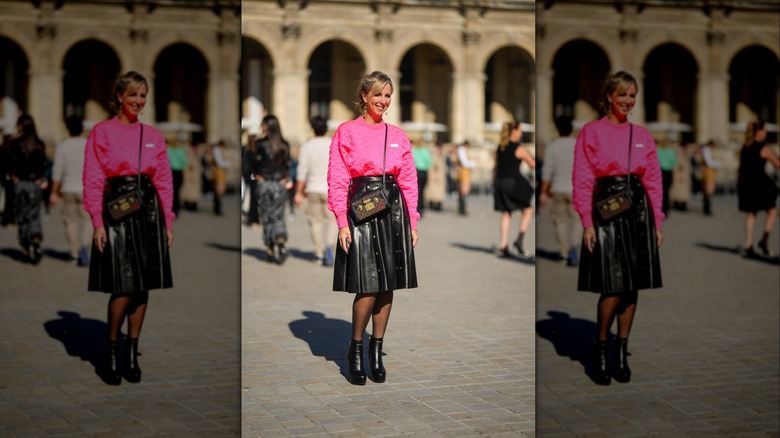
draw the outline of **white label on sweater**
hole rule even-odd
[[[394,143],[391,143],[390,147],[392,148],[396,148],[400,146],[399,145]]]
[[[148,148],[153,148],[155,145],[152,143],[147,143],[146,146]]]
[[[638,143],[634,145],[636,146],[634,147],[639,148],[643,148],[643,144],[639,143]]]

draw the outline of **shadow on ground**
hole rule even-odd
[[[309,261],[314,259],[314,254],[310,251],[301,251],[297,249],[288,247],[288,258],[296,258],[305,260]],[[250,256],[262,261],[268,261],[268,255],[264,248],[246,248],[243,250],[243,254]]]
[[[348,365],[346,359],[348,344],[352,334],[352,323],[343,320],[327,318],[323,313],[312,311],[303,311],[302,313],[306,318],[293,321],[289,323],[290,330],[296,338],[306,341],[313,355],[322,357],[328,361],[334,362],[338,366],[342,375],[346,380],[348,376]]]
[[[730,246],[714,245],[716,244],[697,242],[696,246],[707,249],[713,251],[725,252],[731,254],[740,255],[740,248],[736,246]],[[758,254],[750,257],[745,257],[746,259],[765,263],[772,265],[780,265],[780,256],[769,257]]]
[[[60,318],[48,321],[43,324],[44,328],[49,336],[61,342],[65,348],[66,353],[70,356],[77,357],[84,361],[88,361],[99,376],[100,353],[106,338],[107,324],[103,321],[81,317],[78,313],[67,311],[58,311]]]
[[[463,243],[457,242],[452,242],[450,245],[467,251],[478,252],[497,255],[495,256],[500,259],[517,261],[518,262],[529,265],[535,265],[535,256],[531,256],[526,258],[517,256],[517,255],[511,252],[508,258],[499,257],[497,251],[495,247],[487,247],[471,245]]]
[[[594,340],[596,332],[596,324],[592,321],[570,317],[568,313],[548,310],[547,314],[552,318],[537,321],[536,326],[537,333],[540,337],[549,341],[554,345],[557,354],[578,362],[585,368],[589,365]]]

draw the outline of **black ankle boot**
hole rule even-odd
[[[141,381],[141,370],[139,367],[137,359],[138,355],[138,339],[126,337],[124,344],[125,374],[125,378],[128,382],[137,383]]]
[[[349,349],[347,356],[349,367],[349,383],[356,385],[364,385],[366,382],[366,374],[363,368],[363,346],[362,341],[356,341],[353,339],[350,340]]]
[[[592,356],[591,366],[589,374],[594,383],[601,385],[609,385],[611,380],[610,376],[607,369],[607,348],[606,341],[596,341],[594,344]]]
[[[372,336],[369,342],[369,359],[372,376],[372,380],[377,383],[385,382],[386,378],[386,372],[382,360],[382,352],[383,338],[375,338]]]
[[[627,362],[627,339],[621,339],[616,340],[613,351],[614,363],[613,372],[613,376],[616,381],[623,383],[628,383],[631,378],[631,371]]]
[[[112,385],[119,385],[121,382],[121,376],[119,368],[118,351],[118,345],[117,341],[106,341],[103,353],[103,367],[101,375],[105,383]]]
[[[526,250],[523,248],[524,233],[521,232],[518,237],[514,242],[513,245],[518,252],[521,257],[529,257],[530,253]]]
[[[770,256],[770,251],[768,245],[769,233],[765,232],[764,233],[762,239],[759,241],[758,246],[762,251],[765,256]]]

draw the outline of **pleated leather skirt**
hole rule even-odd
[[[103,204],[103,216],[107,237],[107,242],[102,253],[97,248],[93,240],[91,253],[88,290],[119,294],[129,294],[152,289],[168,288],[172,287],[172,276],[164,213],[156,189],[147,175],[141,175],[141,190],[143,194],[143,207],[131,217],[121,221],[116,221],[111,218],[106,207],[106,201],[120,194],[137,190],[137,175],[108,178],[104,187]]]
[[[354,219],[349,215],[349,225],[352,235],[352,243],[347,254],[337,245],[334,270],[333,290],[354,293],[371,293],[417,287],[417,277],[411,235],[410,221],[403,194],[393,176],[388,174],[385,178],[384,189],[391,207],[390,212],[356,226]],[[350,202],[362,193],[382,187],[382,176],[355,177],[351,182],[348,198]]]
[[[606,223],[599,217],[595,206],[596,202],[611,194],[625,189],[628,181],[626,176],[598,177],[594,190],[593,220],[597,238],[597,243],[592,254],[582,244],[577,290],[608,294],[618,294],[636,290],[662,287],[660,263],[655,230],[655,219],[644,188],[638,176],[632,174],[631,181],[633,211]]]

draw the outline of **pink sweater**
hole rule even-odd
[[[107,178],[117,176],[130,176],[138,174],[138,159],[140,124],[125,125],[115,116],[109,120],[96,124],[91,131],[86,142],[83,176],[83,207],[90,214],[94,228],[103,227],[103,188]],[[167,154],[167,146],[161,134],[155,128],[144,124],[141,160],[141,173],[149,176],[162,203],[167,228],[171,229],[175,216],[172,211],[173,195],[172,173]]]
[[[579,214],[584,228],[593,226],[592,212],[593,190],[596,177],[626,175],[628,162],[629,123],[615,125],[605,117],[586,124],[582,129],[577,138],[574,151],[574,161],[572,177],[573,187],[573,207]],[[661,210],[662,200],[662,178],[654,140],[648,131],[639,125],[633,124],[633,148],[631,154],[631,174],[639,175],[647,193],[649,202],[655,217],[656,228],[660,230],[664,215]]]
[[[330,147],[329,163],[327,179],[328,183],[328,207],[335,214],[338,227],[348,226],[348,191],[351,178],[361,176],[382,175],[385,122],[373,126],[359,117],[358,118],[341,124],[333,136]],[[385,173],[393,174],[403,194],[410,217],[411,228],[415,231],[419,215],[416,209],[418,197],[418,192],[416,170],[411,151],[411,144],[406,134],[398,127],[388,124],[387,153]]]

